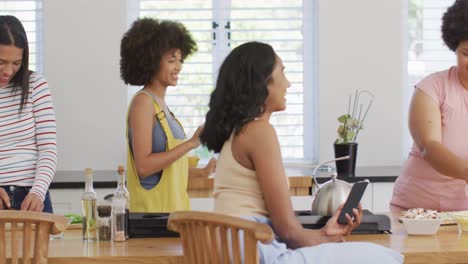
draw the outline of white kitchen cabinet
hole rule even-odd
[[[85,189],[49,189],[50,192],[54,213],[59,214],[73,213],[77,214],[81,214],[81,197]],[[103,200],[104,196],[108,194],[112,194],[115,189],[113,188],[97,188],[95,189],[97,196],[97,201]]]
[[[373,208],[372,212],[374,213],[378,213],[389,212],[389,204],[392,197],[394,183],[392,182],[379,182],[377,183],[373,183]]]
[[[54,211],[54,213],[59,214],[73,213],[77,214],[81,214],[81,196],[85,189],[50,189],[50,193]],[[207,211],[213,211],[213,198],[191,198],[190,201],[192,210]],[[114,193],[115,188],[95,188],[97,195],[97,200],[102,201],[106,195]]]
[[[373,208],[373,183],[369,183],[367,187],[361,200],[361,202],[363,209],[366,209],[372,212]]]
[[[388,206],[392,195],[394,182],[375,182],[369,184],[361,201],[364,209],[367,209],[374,213],[388,212],[389,210]],[[54,212],[58,214],[72,213],[81,214],[81,196],[85,189],[50,189],[51,196]],[[213,211],[213,202],[212,198],[191,198],[190,199],[192,210]],[[291,198],[294,210],[310,210],[311,203],[312,201],[311,196],[293,196]],[[114,193],[115,188],[95,188],[98,200],[103,200],[104,196]]]

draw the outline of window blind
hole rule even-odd
[[[409,7],[409,19],[415,21],[409,24],[409,29],[410,35],[409,39],[408,62],[408,71],[410,78],[411,87],[422,78],[431,73],[447,69],[451,66],[456,65],[455,54],[446,47],[441,37],[441,19],[447,8],[453,4],[455,0],[411,0]]]
[[[230,35],[229,44],[233,48],[245,42],[255,40],[267,43],[271,45],[282,59],[285,66],[285,74],[291,83],[291,87],[287,90],[287,107],[285,111],[274,113],[271,120],[277,132],[284,159],[303,159],[304,155],[303,151],[304,145],[304,120],[303,115],[304,111],[303,80],[304,70],[303,55],[302,51],[303,47],[303,36],[302,32],[303,18],[302,0],[293,0],[287,1],[281,0],[277,1],[265,0],[260,1],[242,0],[232,1],[230,17],[228,21],[221,21],[226,26],[230,26]]]
[[[314,114],[308,109],[314,109],[315,100],[306,101],[309,105],[305,108],[305,98],[316,92],[313,83],[305,84],[305,74],[313,75],[314,71],[311,66],[311,59],[304,56],[304,45],[312,45],[305,34],[313,34],[304,29],[304,21],[311,21],[313,9],[304,7],[302,0],[238,0],[234,1],[222,0],[180,0],[176,1],[158,0],[140,0],[139,17],[151,17],[159,19],[168,19],[180,21],[192,32],[199,46],[199,51],[192,57],[186,60],[177,86],[169,88],[166,96],[168,104],[184,126],[188,135],[192,134],[198,125],[202,124],[208,108],[209,96],[214,88],[217,72],[221,63],[230,50],[243,43],[250,41],[260,41],[272,45],[276,52],[281,57],[286,68],[285,72],[292,85],[287,92],[287,109],[272,116],[271,121],[277,130],[284,160],[306,161],[311,162],[316,160],[316,152],[314,143],[316,135]],[[306,84],[309,89],[305,90]]]
[[[409,112],[409,105],[411,96],[414,90],[414,86],[421,80],[428,75],[434,72],[445,70],[456,64],[456,60],[455,55],[444,43],[441,36],[441,20],[448,7],[454,3],[454,0],[408,0],[408,88],[405,94],[407,99],[405,106],[405,113]],[[409,130],[405,132],[406,151],[408,151],[413,143]]]
[[[29,44],[29,68],[34,71],[42,72],[42,4],[42,0],[0,0],[0,15],[12,15],[18,18],[22,23],[27,35]]]

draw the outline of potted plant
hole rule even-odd
[[[372,104],[374,97],[372,93],[366,90],[356,90],[354,94],[349,96],[348,109],[347,113],[338,117],[338,121],[340,124],[337,131],[338,136],[334,143],[334,152],[336,158],[349,155],[349,159],[336,161],[336,169],[338,174],[338,178],[346,178],[355,176],[355,172],[357,152],[358,147],[357,138],[359,131],[363,129],[363,125],[366,117]],[[365,95],[369,96],[365,104],[361,103],[361,95]]]

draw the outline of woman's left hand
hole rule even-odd
[[[344,225],[338,223],[337,220],[340,213],[343,208],[343,205],[340,206],[335,214],[329,219],[327,223],[323,229],[324,233],[328,236],[342,236],[349,235],[353,229],[360,225],[362,217],[362,206],[363,205],[359,204],[358,209],[353,208],[354,220],[349,215],[345,215],[348,221],[348,224]]]
[[[44,207],[44,204],[42,200],[37,194],[31,192],[27,194],[21,205],[21,210],[30,211],[35,211],[42,212]]]
[[[200,139],[200,134],[202,133],[204,126],[205,125],[200,125],[192,136],[187,142],[191,142],[192,147],[191,148],[191,149],[195,149],[196,148],[201,144]]]

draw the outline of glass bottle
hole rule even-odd
[[[93,170],[90,168],[86,168],[84,173],[85,175],[85,190],[82,196],[82,214],[83,220],[82,218],[83,228],[83,240],[90,241],[94,241],[97,239],[96,220],[96,193],[93,187]]]
[[[126,182],[125,177],[125,167],[123,166],[118,166],[117,173],[118,171],[119,177],[118,184],[116,189],[114,193],[114,198],[112,199],[121,199],[124,204],[125,218],[124,223],[125,239],[129,239],[128,230],[128,217],[129,213],[130,197],[129,193],[126,187],[125,186]]]
[[[116,198],[117,197],[114,197],[112,203],[112,236],[114,241],[117,242],[122,242],[126,241],[126,222],[125,224],[126,219],[125,214],[126,216],[125,203],[126,205],[126,200],[120,197]]]
[[[112,210],[111,204],[105,202],[101,202],[97,207],[98,219],[98,237],[99,241],[110,241],[111,239],[111,208]]]

